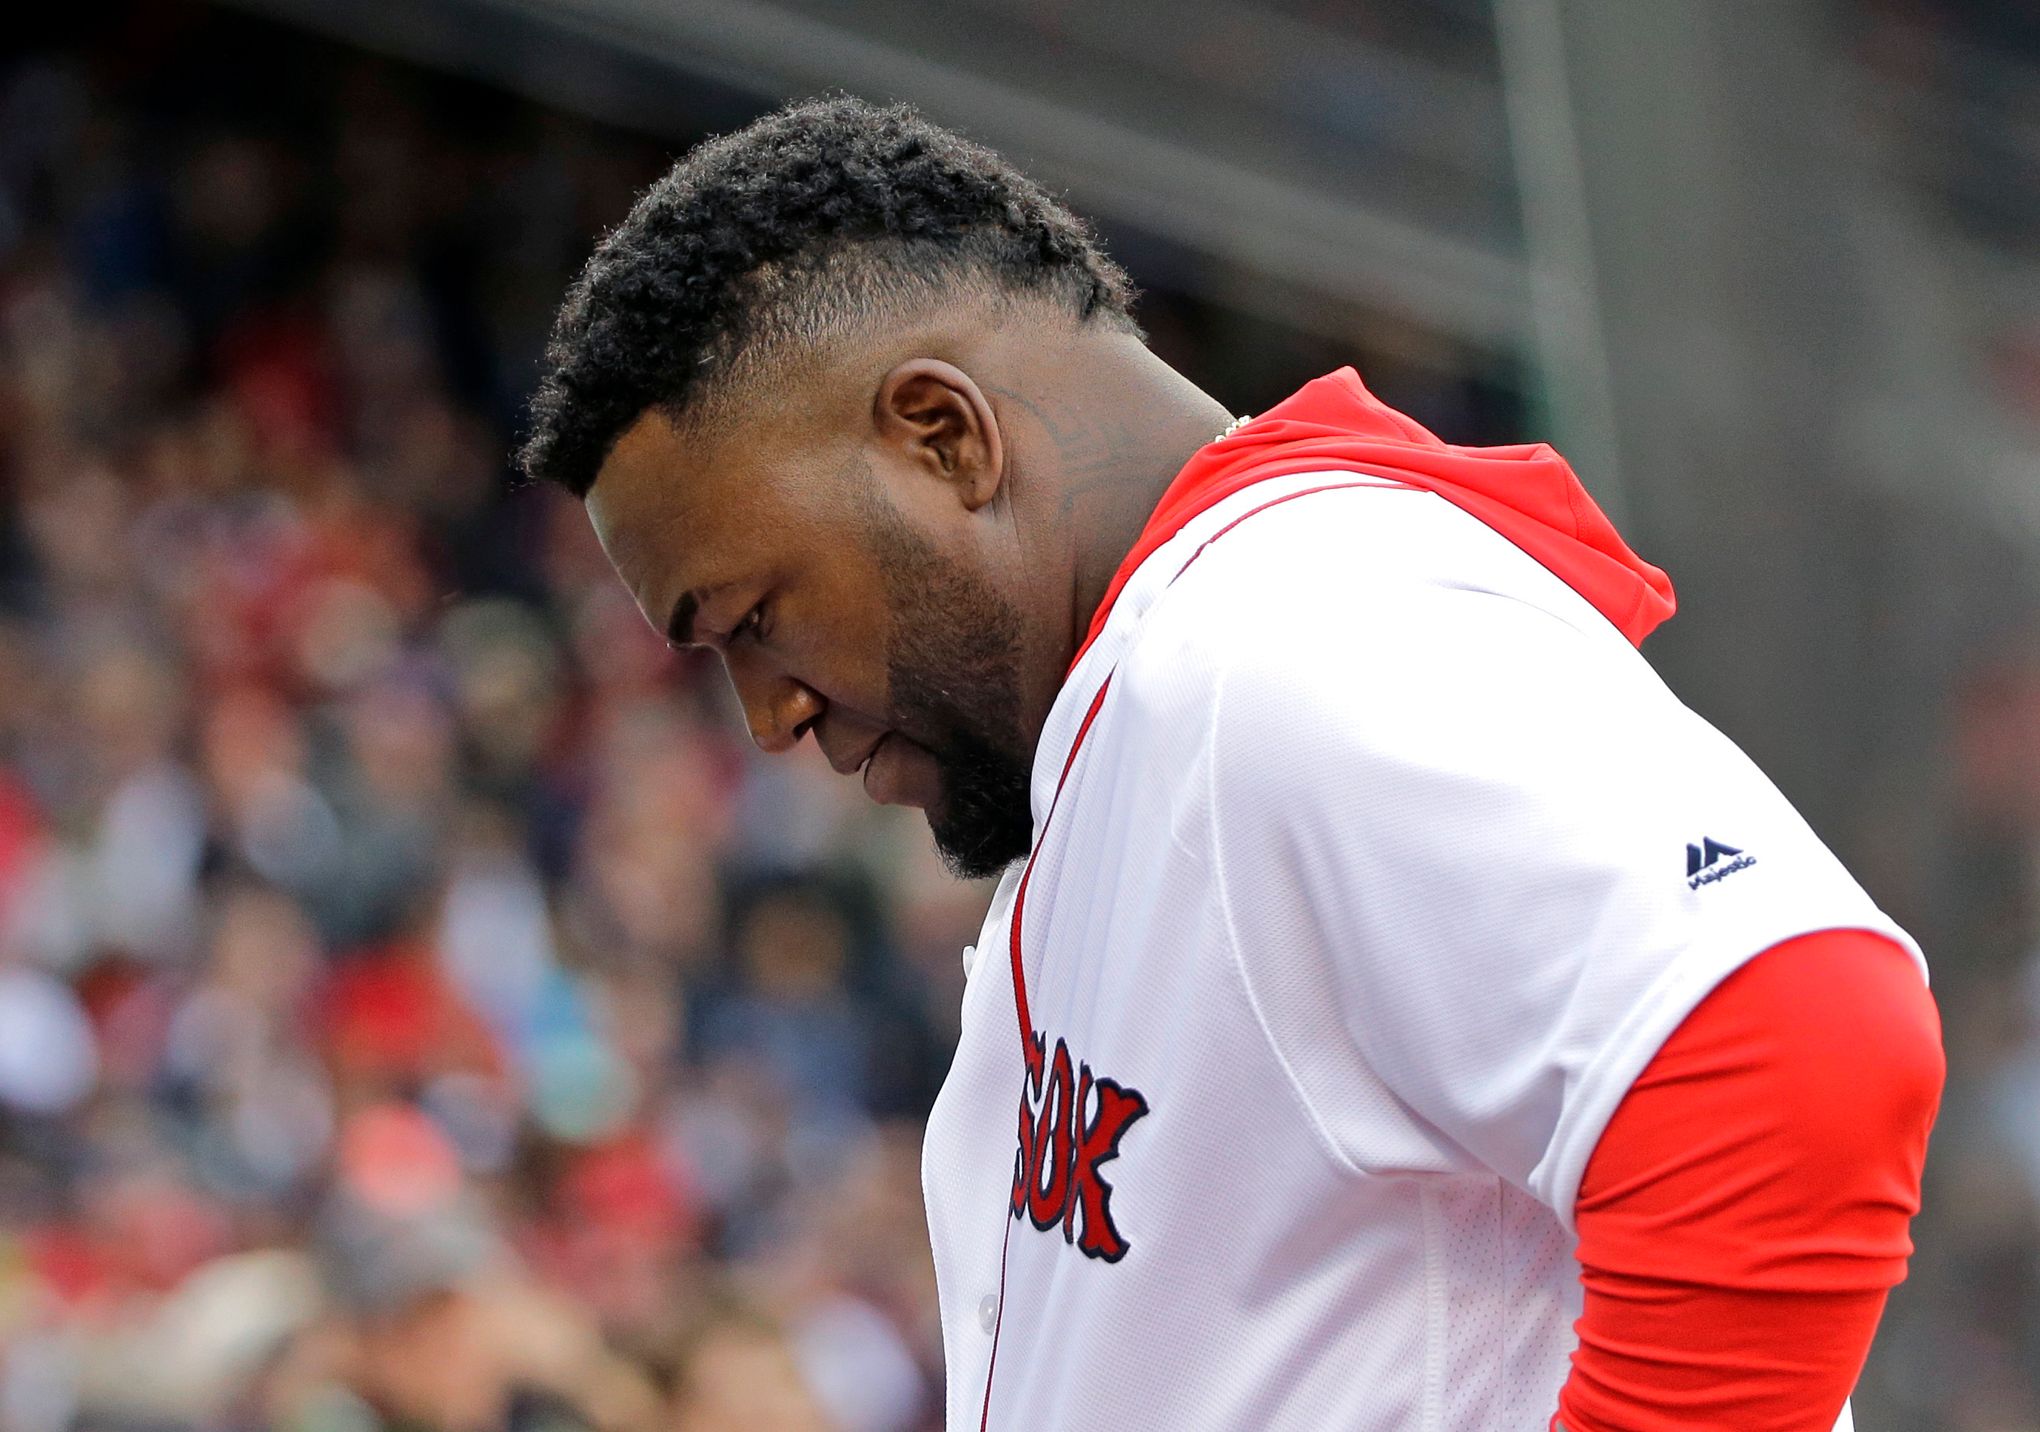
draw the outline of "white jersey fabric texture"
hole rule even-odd
[[[1716,983],[1766,947],[1816,929],[1865,927],[1917,951],[1739,749],[1676,699],[1616,628],[1565,583],[1480,521],[1436,495],[1337,472],[1259,482],[1204,511],[1139,567],[1051,710],[1032,776],[1038,854],[1027,878],[1020,942],[1024,995],[1044,1074],[1028,1075],[1008,951],[1021,866],[1001,881],[970,966],[958,1051],[928,1126],[923,1172],[947,1350],[947,1427],[1129,1432],[1536,1432],[1555,1410],[1581,1305],[1571,1215],[1581,1175],[1611,1112],[1668,1035]]]

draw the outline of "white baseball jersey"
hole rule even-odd
[[[1554,1412],[1581,1306],[1571,1209],[1589,1154],[1631,1083],[1686,1014],[1735,967],[1779,941],[1824,928],[1865,927],[1911,945],[1738,748],[1680,703],[1610,622],[1553,573],[1444,497],[1344,471],[1259,481],[1201,513],[1138,568],[1053,706],[1033,769],[1036,855],[1001,881],[971,962],[957,1055],[928,1126],[924,1174],[946,1345],[948,1427],[1116,1432],[1533,1432]]]

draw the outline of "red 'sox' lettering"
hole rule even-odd
[[[1075,1064],[1064,1040],[1058,1039],[1053,1057],[1030,1060],[1018,1108],[1018,1144],[1009,1212],[1045,1232],[1060,1226],[1065,1240],[1089,1257],[1117,1263],[1131,1247],[1117,1227],[1111,1209],[1112,1187],[1099,1168],[1118,1156],[1120,1143],[1129,1128],[1149,1110],[1144,1096],[1108,1078],[1095,1077],[1088,1064]],[[1035,1033],[1036,1048],[1045,1056],[1045,1036]]]

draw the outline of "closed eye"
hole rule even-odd
[[[748,634],[757,639],[762,640],[764,635],[764,619],[765,605],[762,601],[752,607],[732,630],[728,640],[734,641]]]

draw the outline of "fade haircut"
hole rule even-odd
[[[1078,322],[1102,321],[1134,332],[1131,283],[1076,215],[994,153],[929,122],[906,106],[878,107],[849,96],[801,102],[695,148],[639,198],[624,221],[605,236],[570,289],[555,323],[519,464],[530,478],[555,481],[584,498],[618,437],[649,408],[687,422],[712,411],[743,379],[870,325],[967,294],[995,301],[1034,296],[1061,305]]]

